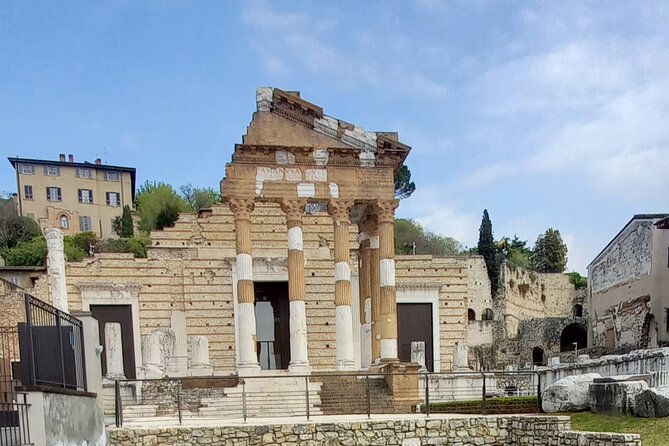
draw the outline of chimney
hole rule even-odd
[[[74,158],[72,154],[68,154],[68,160],[70,163],[74,162]]]
[[[59,158],[60,162],[65,162],[65,154],[61,154],[63,153],[59,154]]]
[[[96,166],[97,165],[101,165],[102,164],[102,160],[99,158],[98,157],[95,161]]]

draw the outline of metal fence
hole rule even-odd
[[[18,329],[14,327],[0,327],[0,446],[31,445],[28,418],[28,411],[29,405],[26,400],[26,394],[15,390],[17,386],[21,384],[20,375],[20,355]]]
[[[195,377],[125,380],[116,380],[113,388],[108,388],[117,426],[130,423],[149,425],[153,422],[173,422],[182,424],[209,419],[245,421],[250,418],[274,419],[291,417],[312,418],[327,415],[359,415],[423,413],[427,416],[434,413],[502,414],[540,412],[541,377],[533,371],[511,372],[416,373],[316,373],[309,375],[276,374],[247,377]],[[389,384],[393,379],[402,381],[402,387],[393,394]]]
[[[21,373],[23,380],[23,385],[31,385],[53,387],[85,391],[86,385],[85,362],[83,344],[83,326],[80,320],[26,293],[25,298],[25,309],[26,321],[18,324],[21,359]]]

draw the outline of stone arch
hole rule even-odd
[[[482,316],[482,320],[487,321],[492,321],[494,318],[494,313],[492,309],[488,308],[486,308],[483,312]]]
[[[476,314],[475,310],[474,310],[470,308],[467,312],[468,317],[468,321],[475,321],[476,319]]]
[[[545,363],[545,353],[543,348],[539,346],[535,346],[532,351],[532,363],[535,365],[544,365]]]
[[[572,309],[573,318],[574,317],[583,317],[583,306],[580,304],[575,304]]]
[[[587,331],[585,325],[576,323],[574,323],[565,327],[562,331],[560,341],[561,352],[572,351],[576,349],[582,349],[587,347]]]

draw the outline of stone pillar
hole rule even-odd
[[[371,255],[369,235],[365,230],[364,224],[359,237],[360,242],[359,269],[359,308],[361,328],[360,342],[361,346],[361,366],[365,369],[370,367],[372,360],[372,343],[371,324],[372,320],[371,307],[371,282],[370,269]]]
[[[375,203],[375,210],[378,220],[379,248],[380,298],[380,355],[381,361],[387,362],[398,361],[397,334],[396,294],[395,279],[394,242],[394,211],[399,204],[398,200],[388,200]]]
[[[49,280],[52,305],[64,312],[68,312],[68,299],[65,272],[64,239],[61,231],[54,228],[46,228],[44,232],[47,248],[47,272]]]
[[[291,359],[288,370],[295,373],[310,373],[307,345],[307,327],[305,301],[305,282],[302,219],[306,204],[306,200],[283,200],[280,207],[286,214],[288,233],[288,259],[290,319],[289,323],[290,335],[290,347]]]
[[[467,345],[463,342],[456,342],[454,347],[453,364],[452,371],[471,371],[471,368],[469,367],[468,354],[468,349]]]
[[[160,333],[154,331],[153,333],[143,336],[141,340],[142,352],[142,370],[143,378],[161,378],[165,376],[165,365],[163,361],[161,343],[161,338]]]
[[[251,237],[251,222],[250,217],[254,207],[254,199],[245,199],[229,198],[229,204],[234,216],[235,224],[236,246],[237,300],[237,321],[239,359],[237,366],[238,374],[242,375],[255,374],[260,372],[256,348],[256,324],[254,302],[254,289],[252,269],[253,265]]]
[[[371,350],[372,362],[377,363],[380,359],[381,355],[380,310],[381,305],[380,298],[380,276],[379,239],[377,226],[378,222],[376,216],[373,215],[368,217],[370,248],[370,285],[371,307],[371,333],[372,341]]]
[[[205,336],[193,336],[191,339],[191,362],[189,372],[190,376],[205,376],[214,374],[210,363],[208,338]]]
[[[352,370],[355,366],[353,347],[353,327],[351,306],[352,302],[349,257],[350,259],[349,244],[349,214],[353,204],[352,201],[338,199],[329,201],[328,210],[333,219],[334,231],[335,290],[336,344],[336,370]]]
[[[122,337],[121,324],[116,322],[109,322],[105,324],[105,348],[107,371],[106,378],[113,379],[125,379],[122,344]]]

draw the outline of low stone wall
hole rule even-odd
[[[254,425],[243,424],[212,427],[114,428],[109,430],[109,446],[208,444],[255,445],[281,444],[286,445],[391,445],[414,446],[436,444],[466,446],[484,445],[509,446],[553,445],[558,446],[580,445],[599,446],[641,446],[639,435],[571,432],[569,417],[494,416],[480,417],[445,417],[384,419],[349,422],[299,422],[292,424]]]
[[[542,379],[542,389],[564,377],[589,373],[598,373],[603,377],[622,375],[630,375],[649,374],[662,371],[669,371],[669,348],[660,348],[656,349],[637,350],[624,355],[609,355],[598,358],[575,363],[559,364],[549,367],[537,369]],[[651,383],[652,387],[657,383]]]

